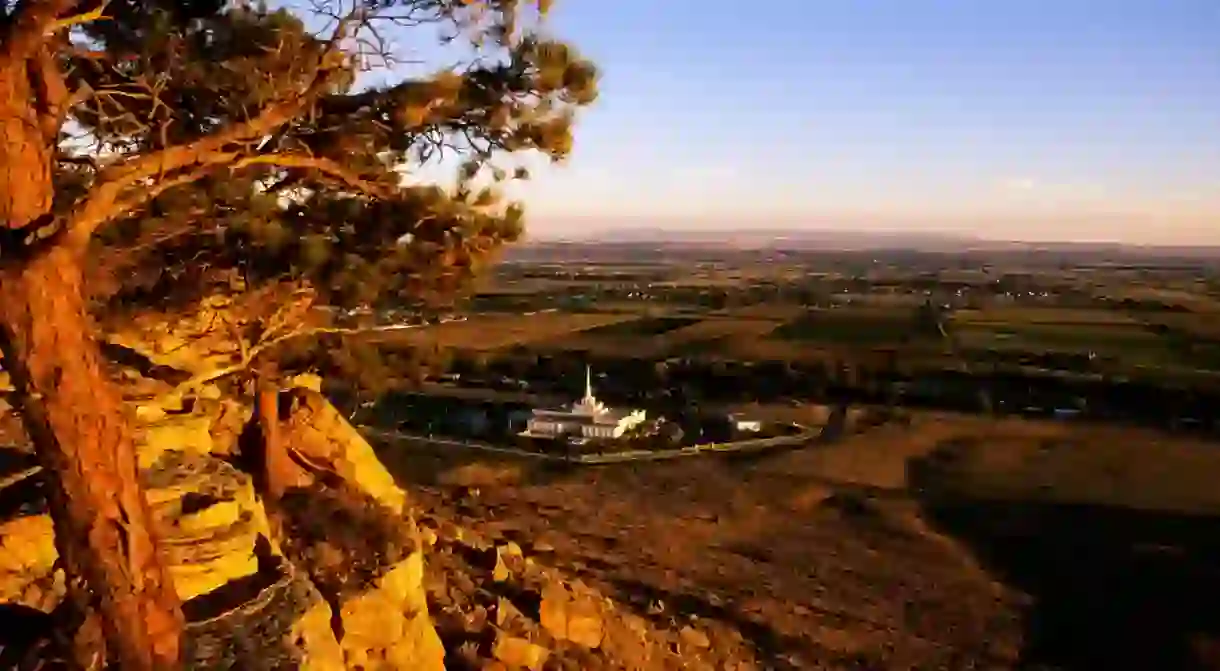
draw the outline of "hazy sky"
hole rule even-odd
[[[556,0],[551,28],[580,46],[604,71],[601,100],[584,117],[569,164],[539,175],[522,193],[530,206],[534,233],[549,235],[613,226],[746,227],[778,224],[827,228],[969,231],[989,237],[1220,244],[1220,0],[772,0],[760,3],[723,0]]]

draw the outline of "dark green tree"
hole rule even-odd
[[[20,0],[0,5],[0,323],[0,352],[15,384],[19,409],[49,478],[57,544],[74,581],[73,599],[83,612],[96,612],[111,656],[125,669],[175,668],[184,619],[161,561],[136,473],[133,432],[93,337],[89,307],[155,300],[186,303],[224,285],[271,304],[305,292],[312,303],[351,306],[388,300],[424,301],[451,293],[521,230],[523,209],[500,198],[499,182],[524,176],[515,157],[532,153],[559,160],[570,151],[573,111],[596,97],[596,70],[569,46],[545,37],[533,11],[517,0],[347,0],[295,11],[216,1],[98,0]],[[297,334],[302,313],[276,308],[244,334],[253,344],[238,366],[254,367]],[[430,69],[398,63],[382,36],[403,40],[441,39],[447,62]],[[422,165],[442,159],[463,165],[457,185],[447,189],[409,177]]]

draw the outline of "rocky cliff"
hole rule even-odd
[[[218,305],[205,304],[193,315],[143,319],[111,339],[128,361],[114,368],[138,424],[140,469],[169,568],[189,622],[185,644],[188,669],[343,669],[428,671],[446,668],[605,669],[741,668],[710,650],[707,637],[688,625],[668,630],[622,610],[596,592],[526,558],[516,543],[474,537],[470,532],[417,511],[360,433],[321,395],[317,377],[298,377],[283,393],[283,439],[299,454],[308,455],[311,478],[272,503],[260,497],[259,469],[250,465],[251,402],[212,383],[181,387],[165,380],[197,378],[208,370],[231,364],[240,348],[216,334]],[[0,622],[19,623],[15,628],[0,627],[0,668],[42,668],[57,656],[56,616],[65,591],[41,486],[43,476],[18,438],[0,449]]]

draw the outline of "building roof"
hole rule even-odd
[[[639,410],[622,410],[608,407],[596,398],[593,392],[591,367],[586,364],[586,377],[585,392],[583,397],[564,408],[550,409],[534,409],[533,414],[534,418],[555,420],[575,423],[605,425],[615,425]]]
[[[533,418],[538,419],[586,424],[615,425],[636,411],[605,408],[602,412],[594,414],[579,412],[573,412],[566,409],[537,409],[533,411]]]

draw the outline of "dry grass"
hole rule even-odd
[[[607,356],[650,357],[658,358],[686,353],[684,346],[702,343],[710,344],[710,351],[720,351],[721,347],[734,350],[733,341],[739,341],[743,347],[748,348],[779,326],[781,322],[757,319],[711,318],[656,334],[602,333],[586,329],[536,343],[540,347],[567,351],[584,350]],[[623,315],[620,323],[627,321],[631,316]]]
[[[613,336],[578,333],[574,333],[543,342],[536,343],[534,349],[541,351],[586,351],[602,356],[632,358],[637,357],[663,357],[665,354],[658,337],[646,336]]]
[[[954,435],[942,441],[938,448],[944,461],[940,473],[946,486],[960,493],[982,498],[1069,503],[1083,503],[1181,513],[1220,513],[1220,490],[1216,486],[1216,474],[1220,472],[1220,452],[1212,443],[1119,426],[1075,425],[1013,420],[988,423],[980,419],[960,419],[948,424]]]
[[[722,315],[727,317],[757,319],[788,321],[799,317],[806,312],[807,308],[797,305],[773,305],[760,303],[743,307],[732,308],[710,313],[718,316]]]
[[[402,331],[386,337],[390,342],[423,347],[449,347],[481,351],[495,350],[552,339],[581,331],[637,318],[633,315],[593,313],[540,312],[530,315],[490,315],[475,317],[463,322],[452,322],[414,330]]]
[[[1142,316],[1143,321],[1150,325],[1161,325],[1178,332],[1203,339],[1220,339],[1220,314],[1149,313]]]
[[[1131,288],[1106,292],[1110,298],[1117,300],[1125,299],[1155,301],[1173,305],[1178,305],[1197,313],[1220,313],[1220,302],[1207,295],[1186,289],[1143,287],[1137,286]]]
[[[996,307],[983,309],[960,310],[953,313],[953,323],[967,325],[1062,325],[1066,326],[1075,325],[1089,326],[1120,325],[1132,326],[1139,324],[1134,318],[1124,312],[1105,310],[1071,309],[1027,307]]]
[[[758,319],[708,319],[666,333],[659,336],[669,346],[728,337],[735,338],[763,338],[780,326],[781,322]]]

